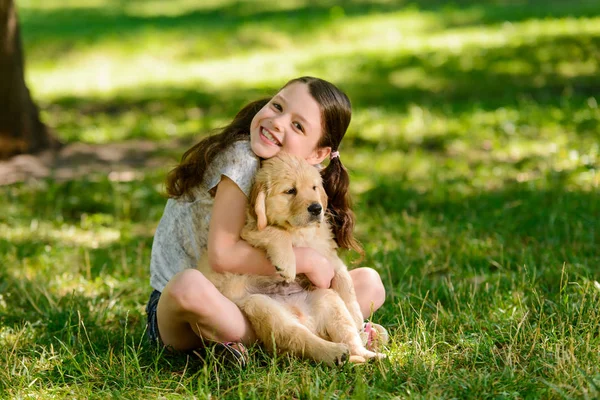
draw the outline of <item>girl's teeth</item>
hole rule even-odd
[[[262,134],[269,140],[274,143],[274,144],[279,145],[279,144],[275,139],[268,131],[263,128],[262,130]]]

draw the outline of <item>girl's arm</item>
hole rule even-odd
[[[224,175],[217,187],[209,229],[208,244],[208,257],[211,267],[218,272],[244,273],[262,275],[270,275],[275,274],[275,268],[267,258],[264,251],[253,247],[239,237],[245,223],[246,217],[247,198],[238,186]],[[295,248],[297,267],[297,273],[305,273],[310,280],[318,287],[328,288],[333,277],[333,268],[327,259],[312,249],[306,248]]]
[[[214,271],[221,272],[243,273],[263,275],[270,275],[275,273],[274,267],[268,260],[264,252],[251,246],[239,237],[246,219],[247,198],[238,186],[231,180],[224,175],[217,187],[209,228],[208,243],[208,260]]]

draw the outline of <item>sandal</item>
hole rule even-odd
[[[235,365],[243,369],[247,366],[249,358],[248,352],[245,346],[239,342],[224,342],[220,343],[216,343],[208,349],[205,348],[194,350],[191,352],[204,361],[208,353],[212,354],[216,360],[223,362],[224,364]]]

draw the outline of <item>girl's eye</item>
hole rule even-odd
[[[274,101],[273,106],[273,107],[280,111],[282,111],[282,107],[279,103],[275,103]]]
[[[293,123],[296,128],[297,129],[302,132],[304,132],[303,126],[299,123],[297,122],[295,122]]]
[[[284,193],[291,195],[295,195],[297,192],[296,188],[292,188],[288,190]]]

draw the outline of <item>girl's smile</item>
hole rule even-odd
[[[265,128],[261,126],[260,135],[260,137],[266,144],[281,147],[282,145],[280,140],[273,134],[268,130]]]
[[[297,81],[285,87],[270,100],[254,117],[250,126],[250,136],[251,148],[256,155],[264,159],[270,158],[283,150],[289,153],[309,160],[315,156],[316,148],[322,136],[321,111],[319,104],[312,96],[307,85]],[[321,161],[314,159],[314,164]]]

